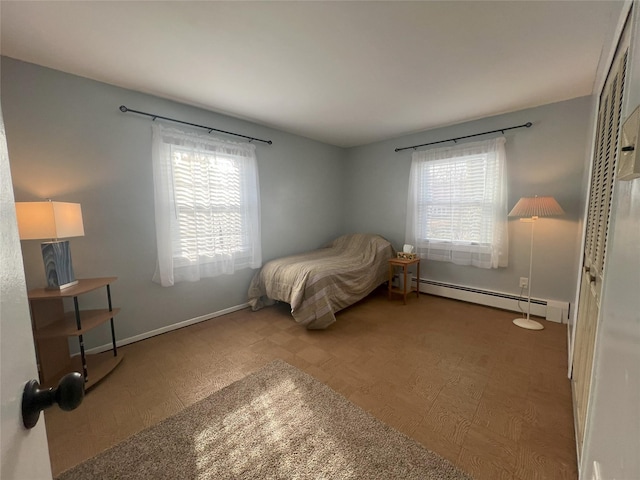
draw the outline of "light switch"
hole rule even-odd
[[[622,126],[622,136],[620,140],[620,150],[618,174],[617,180],[631,180],[640,177],[640,156],[638,152],[640,145],[637,144],[640,128],[640,107],[639,105],[627,119]]]

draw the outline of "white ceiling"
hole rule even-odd
[[[602,56],[607,57],[623,3],[616,1],[581,1],[309,2],[52,2],[4,1],[0,2],[2,55],[238,117],[342,147],[365,144],[409,133],[591,94]]]

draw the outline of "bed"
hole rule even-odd
[[[336,321],[335,313],[362,299],[387,280],[388,272],[388,260],[396,255],[391,244],[381,236],[373,234],[349,234],[338,238],[325,247],[307,253],[284,257],[267,262],[255,275],[251,281],[248,293],[250,306],[254,311],[278,301],[290,303],[292,316],[296,322],[310,329],[324,329]]]

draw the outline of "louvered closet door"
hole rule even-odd
[[[618,153],[618,141],[620,129],[628,49],[628,29],[626,26],[623,35],[600,98],[587,219],[582,275],[577,317],[572,376],[577,418],[578,452],[580,456],[584,436],[593,362],[593,356],[599,315],[603,273],[606,263],[606,254],[608,230]]]

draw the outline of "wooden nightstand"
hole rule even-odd
[[[404,303],[405,305],[407,294],[415,291],[419,299],[420,260],[420,257],[413,259],[407,259],[393,258],[388,260],[389,264],[388,294],[390,299],[392,298],[392,294],[395,293],[403,295]],[[403,289],[395,288],[392,285],[393,276],[395,272],[395,267],[399,267],[402,268],[404,277]],[[416,265],[416,288],[412,287],[411,277],[409,275],[409,282],[407,277],[409,266]]]
[[[103,278],[79,279],[77,285],[61,290],[35,289],[28,292],[30,310],[41,384],[48,387],[55,386],[61,377],[73,371],[79,371],[84,375],[86,389],[90,388],[112,371],[122,361],[123,355],[118,355],[116,344],[113,318],[121,309],[112,307],[110,285],[118,277],[107,277]],[[110,322],[113,347],[111,351],[93,355],[85,354],[83,334],[107,322]],[[108,308],[81,311],[79,307],[78,296],[106,286]],[[68,337],[78,337],[80,349],[80,357],[70,357]],[[73,298],[75,310],[64,312],[63,298]]]

